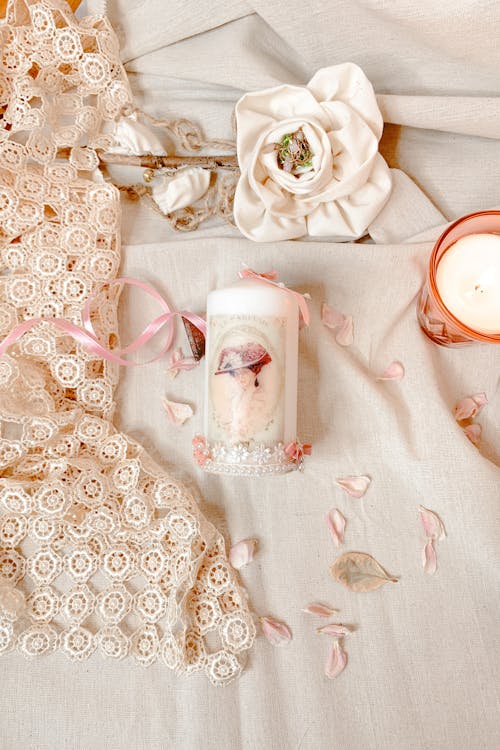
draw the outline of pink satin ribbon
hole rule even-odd
[[[246,278],[271,285],[293,296],[297,302],[302,320],[305,325],[308,326],[310,322],[310,314],[306,298],[305,296],[287,287],[282,283],[276,281],[278,275],[276,271],[260,274],[249,268],[245,268],[238,273],[239,279],[244,279]]]
[[[6,353],[7,349],[33,327],[42,322],[47,322],[73,337],[80,344],[103,359],[124,366],[136,366],[155,362],[165,355],[173,343],[174,333],[173,319],[177,316],[189,321],[206,337],[206,323],[204,319],[188,311],[172,311],[162,296],[153,288],[147,284],[131,278],[120,277],[104,285],[109,286],[117,284],[134,286],[140,288],[159,302],[164,312],[147,325],[137,338],[125,347],[115,350],[110,350],[100,343],[91,322],[91,315],[92,303],[96,300],[96,295],[91,295],[85,304],[82,313],[83,328],[61,318],[46,318],[42,317],[32,318],[21,323],[14,327],[0,344],[0,356]],[[169,325],[167,340],[158,355],[145,362],[136,362],[124,359],[122,355],[135,351],[142,347],[162,329],[165,325]]]

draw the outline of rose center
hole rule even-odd
[[[302,174],[313,169],[312,159],[314,155],[306,138],[301,128],[293,133],[287,133],[281,138],[280,142],[275,144],[275,148],[277,152],[277,162],[279,167],[284,171],[298,177]]]

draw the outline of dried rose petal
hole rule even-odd
[[[344,314],[339,311],[335,308],[327,304],[328,303],[323,303],[321,313],[321,318],[322,322],[325,326],[333,329],[338,328],[344,323],[345,319]]]
[[[277,646],[285,645],[291,641],[292,637],[291,631],[285,623],[276,620],[270,617],[260,617],[259,619],[264,634],[267,639],[272,645]]]
[[[336,678],[344,669],[347,663],[347,655],[343,650],[339,642],[335,640],[330,647],[325,666],[325,675],[330,679]]]
[[[311,603],[305,607],[302,611],[309,614],[316,615],[320,617],[329,617],[338,612],[338,611],[320,603]]]
[[[347,347],[352,344],[354,339],[353,332],[353,320],[352,316],[346,316],[343,322],[339,328],[337,332],[335,337],[336,341],[339,345]]]
[[[180,371],[187,371],[193,369],[198,366],[199,362],[194,359],[194,357],[185,357],[183,354],[182,349],[178,348],[172,352],[170,360],[170,366],[168,367],[167,372],[171,378],[175,378]]]
[[[472,418],[476,416],[488,402],[487,395],[483,392],[461,399],[456,405],[454,415],[456,420],[460,421]]]
[[[481,437],[482,430],[481,425],[474,423],[463,427],[463,431],[468,439],[476,446],[479,444]]]
[[[332,508],[326,515],[325,519],[333,540],[336,546],[339,547],[343,542],[346,520],[337,508]]]
[[[246,539],[241,541],[240,541],[231,547],[229,554],[229,559],[232,566],[236,569],[240,569],[251,562],[254,556],[257,544],[257,539]]]
[[[172,423],[176,425],[181,425],[186,421],[193,416],[193,409],[187,404],[175,402],[164,398],[162,402],[167,416]]]
[[[444,525],[439,516],[434,512],[420,505],[418,509],[425,535],[428,539],[437,540],[442,540],[446,535]]]
[[[316,633],[331,636],[336,638],[340,638],[347,637],[351,634],[351,630],[347,627],[341,624],[331,623],[316,629]]]
[[[372,480],[367,475],[355,476],[350,476],[352,475],[336,479],[336,483],[346,491],[351,497],[360,498],[364,496]]]
[[[387,381],[391,380],[395,381],[399,381],[403,379],[405,375],[405,369],[402,363],[398,361],[392,361],[386,368],[381,375],[377,377],[377,381]]]
[[[422,553],[422,562],[425,573],[432,575],[436,572],[437,566],[437,558],[435,549],[433,539],[428,539]]]

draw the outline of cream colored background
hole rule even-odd
[[[415,301],[437,225],[466,212],[500,204],[500,48],[497,43],[500,8],[495,2],[419,3],[229,0],[223,3],[114,0],[109,3],[110,17],[125,30],[124,58],[140,103],[152,113],[190,116],[204,123],[210,135],[230,136],[230,113],[241,91],[284,82],[305,83],[316,68],[350,59],[361,65],[374,84],[387,120],[382,149],[391,166],[403,168],[436,204],[434,208],[401,172],[395,172],[395,199],[380,220],[379,240],[399,245],[361,245],[297,242],[258,247],[217,224],[192,235],[173,235],[166,223],[147,210],[124,205],[124,272],[154,283],[177,307],[202,312],[207,291],[234,279],[242,261],[262,271],[275,266],[285,282],[312,295],[312,326],[301,333],[300,435],[315,448],[305,473],[267,480],[235,480],[203,475],[190,461],[190,439],[202,424],[202,369],[168,380],[164,363],[126,371],[119,389],[119,423],[202,491],[204,511],[234,539],[256,535],[261,546],[257,559],[242,574],[256,613],[282,617],[294,631],[291,645],[276,650],[260,637],[240,681],[217,691],[202,677],[179,679],[158,665],[146,671],[129,663],[111,664],[96,656],[83,666],[72,665],[61,655],[31,664],[14,655],[2,659],[0,747],[6,750],[364,750],[496,750],[498,743],[499,566],[500,442],[499,353],[495,346],[451,351],[434,346],[422,336],[415,321]],[[345,548],[371,552],[400,582],[370,594],[351,594],[329,579],[327,569],[336,554],[323,521],[324,513],[336,504],[348,519]],[[323,600],[341,609],[341,619],[357,628],[347,644],[349,668],[332,683],[321,674],[328,643],[314,634],[315,621],[299,610],[311,600]],[[419,502],[441,513],[449,536],[437,546],[439,570],[434,578],[424,576],[420,563],[422,540],[417,515]],[[457,398],[484,389],[491,401],[479,418],[484,430],[480,453],[464,438],[451,413]],[[347,350],[337,346],[318,318],[323,299],[355,317],[355,344]],[[180,429],[170,426],[159,405],[164,394],[195,406],[195,418]],[[122,300],[124,340],[155,311],[136,296]],[[335,476],[367,472],[374,480],[364,500],[350,500],[334,484]],[[402,383],[377,383],[374,376],[393,358],[403,360],[408,374]],[[420,233],[420,242],[406,242]]]

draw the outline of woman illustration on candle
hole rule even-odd
[[[266,347],[254,339],[242,339],[241,334],[235,337],[233,333],[220,349],[214,363],[212,390],[217,422],[232,443],[247,441],[255,437],[256,433],[264,431],[273,418],[276,405],[276,381],[273,358]]]

